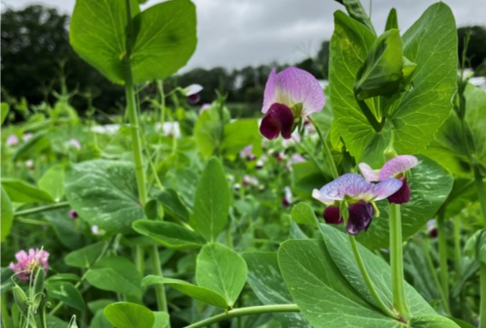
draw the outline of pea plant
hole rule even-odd
[[[261,117],[249,119],[232,118],[224,91],[217,92],[214,101],[194,113],[188,105],[198,101],[199,85],[168,87],[163,82],[186,64],[197,47],[196,8],[190,0],[170,0],[141,11],[138,0],[77,0],[70,27],[70,42],[76,53],[113,83],[125,89],[125,108],[110,126],[99,126],[90,107],[86,118],[80,118],[68,102],[72,95],[63,83],[54,108],[45,103],[21,123],[3,126],[11,134],[2,141],[1,219],[2,257],[1,314],[4,328],[56,327],[125,328],[205,327],[262,328],[404,327],[425,328],[486,328],[486,92],[470,84],[457,57],[458,35],[453,14],[445,3],[432,4],[406,31],[400,30],[396,9],[390,9],[384,32],[377,31],[358,0],[338,0],[345,8],[334,13],[334,31],[330,44],[329,86],[324,89],[312,74],[295,67],[271,70],[265,86]],[[2,124],[9,121],[9,104],[2,103]],[[29,113],[28,104],[16,103],[16,110]]]

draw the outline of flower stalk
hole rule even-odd
[[[403,258],[401,214],[400,205],[392,203],[389,203],[389,222],[390,244],[390,262],[392,273],[392,280],[393,302],[395,308],[401,317],[407,321],[411,318],[411,316],[405,292],[405,285],[403,265]]]

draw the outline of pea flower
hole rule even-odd
[[[31,139],[34,135],[33,133],[27,133],[22,136],[22,141],[25,142]]]
[[[396,157],[395,157],[385,163],[381,170],[373,170],[367,163],[361,163],[358,165],[361,172],[367,181],[372,182],[383,181],[389,178],[396,178],[402,181],[402,187],[396,192],[388,197],[388,202],[398,204],[408,203],[410,200],[410,186],[408,185],[405,173],[412,168],[418,165],[419,163],[418,159],[412,155],[401,155]]]
[[[79,215],[78,214],[74,209],[70,209],[68,213],[68,215],[71,219],[75,220],[78,219]]]
[[[9,135],[6,141],[6,145],[9,146],[14,146],[18,145],[19,141],[18,137],[14,134],[10,134],[12,135]]]
[[[186,96],[189,103],[191,104],[195,104],[200,101],[200,97],[199,92],[203,90],[202,86],[198,84],[192,84],[186,87],[187,88],[182,89],[182,93]]]
[[[210,108],[211,108],[211,104],[207,103],[204,103],[201,107],[199,111],[199,115],[200,115],[206,110]]]
[[[252,145],[248,145],[241,151],[240,152],[240,157],[248,161],[252,161],[256,159],[256,157],[253,153],[253,147]]]
[[[18,278],[25,281],[29,281],[32,274],[36,272],[37,269],[42,268],[47,274],[48,265],[48,261],[49,253],[41,249],[36,248],[36,249],[31,248],[27,252],[23,250],[17,252],[15,256],[18,262],[15,265],[12,261],[9,266],[11,270],[17,274]]]
[[[427,231],[431,239],[432,238],[437,238],[438,234],[438,230],[436,226],[436,222],[435,219],[432,219],[427,222]]]
[[[34,160],[30,159],[29,159],[25,161],[25,165],[28,169],[33,170],[35,169],[35,165]]]
[[[287,207],[291,205],[292,201],[292,197],[293,197],[291,189],[289,186],[286,186],[284,189],[284,195],[282,199],[282,205],[285,207]]]
[[[354,235],[358,234],[361,230],[367,230],[375,213],[374,201],[385,199],[399,190],[402,185],[402,181],[392,178],[386,179],[376,184],[373,184],[366,181],[359,174],[353,173],[348,173],[323,186],[320,190],[314,189],[312,195],[316,199],[329,206],[324,211],[323,216],[326,222],[330,224],[340,224],[344,222],[343,213],[340,213],[340,206],[343,201],[348,207],[348,218],[346,230],[349,234]]]
[[[309,73],[303,70],[293,67],[289,67],[277,74],[275,68],[272,69],[265,86],[263,105],[262,111],[265,115],[260,126],[260,131],[262,135],[268,139],[275,139],[281,134],[284,139],[290,139],[292,132],[300,120],[315,112],[321,111],[325,103],[325,99],[323,91],[318,81]]]
[[[81,150],[81,142],[80,144],[79,140],[75,139],[70,139],[69,141],[69,145],[77,149],[77,150]]]

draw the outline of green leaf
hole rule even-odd
[[[121,161],[93,160],[73,165],[71,169],[67,171],[65,188],[68,201],[72,208],[84,219],[92,225],[96,225],[100,228],[109,232],[124,233],[131,231],[131,225],[134,221],[145,217],[144,211],[138,200],[137,184],[136,180],[135,169],[133,163]]]
[[[76,222],[69,217],[69,212],[67,208],[57,209],[59,210],[45,212],[43,216],[46,221],[50,223],[55,233],[62,245],[63,245],[69,249],[74,249],[78,248],[82,246],[84,242],[84,238],[76,226]]]
[[[9,111],[9,107],[8,103],[4,102],[3,101],[0,105],[0,114],[1,118],[0,125],[3,125],[7,116],[8,116]]]
[[[198,118],[195,125],[194,130],[194,135],[198,151],[205,157],[212,156],[215,150],[220,147],[221,140],[220,140],[222,133],[221,129],[220,116],[218,110],[219,109],[215,106],[204,111]]]
[[[482,229],[475,232],[467,241],[464,247],[464,251],[465,255],[469,257],[474,258],[479,262],[486,264],[486,229]]]
[[[397,12],[395,8],[392,8],[390,11],[386,21],[385,30],[386,31],[393,29],[399,29],[398,23]]]
[[[328,225],[320,224],[320,228],[326,244],[326,247],[334,263],[345,278],[360,295],[369,303],[379,309],[379,306],[374,299],[364,281],[355,259],[347,235]],[[358,248],[361,256],[372,281],[380,297],[389,308],[393,308],[393,300],[391,276],[391,270],[388,264],[381,258],[377,256],[365,247],[358,243]],[[436,314],[430,306],[413,287],[406,283],[405,286],[405,292],[412,316],[420,314]]]
[[[186,205],[182,201],[178,193],[174,189],[169,188],[165,189],[155,196],[156,200],[163,206],[165,214],[168,214],[173,217],[183,222],[188,222],[191,214]]]
[[[192,298],[207,304],[224,309],[228,308],[227,302],[223,296],[207,288],[202,287],[194,285],[182,280],[177,279],[165,278],[159,276],[149,275],[142,280],[142,287],[150,286],[156,284],[162,284],[167,285],[176,290]]]
[[[137,33],[131,58],[134,82],[144,82],[169,77],[186,64],[196,49],[197,40],[196,29],[196,12],[194,4],[188,0],[178,0],[176,1],[168,1],[157,4],[140,13],[134,19],[134,24],[137,28]]]
[[[86,280],[92,285],[99,289],[124,294],[136,296],[141,296],[141,290],[140,286],[142,278],[134,264],[126,258],[114,256],[112,257],[106,257],[97,262],[86,274]]]
[[[80,281],[80,277],[75,274],[69,273],[60,273],[49,277],[46,281],[46,283],[49,282],[58,282],[62,281],[73,282],[75,283]]]
[[[206,244],[206,240],[202,236],[197,233],[177,224],[169,222],[160,221],[138,220],[133,223],[134,230],[143,235],[149,237],[165,246],[173,249],[182,250],[197,249]]]
[[[64,195],[65,173],[63,165],[59,164],[53,166],[49,168],[39,180],[38,183],[40,188],[48,192],[56,202],[61,200]]]
[[[199,180],[197,187],[194,203],[194,215],[195,229],[209,241],[214,241],[218,236],[226,224],[229,212],[230,198],[230,192],[224,169],[220,161],[215,158],[211,158],[208,162]]]
[[[89,328],[113,328],[113,327],[110,322],[106,318],[103,312],[104,311],[97,311],[93,319],[90,324]],[[64,327],[61,328],[65,328],[65,325]]]
[[[212,243],[204,246],[201,250],[197,257],[196,264],[196,281],[199,286],[209,289],[223,296],[229,307],[233,306],[245,284],[247,276],[247,266],[245,260],[238,254],[229,248],[219,243]]]
[[[9,197],[12,202],[25,203],[48,202],[53,202],[51,195],[44,191],[21,180],[8,178],[2,178],[1,183],[2,187]]]
[[[373,25],[370,19],[362,5],[360,0],[335,0],[339,3],[345,6],[348,13],[352,18],[363,25],[370,31],[375,34]]]
[[[78,55],[93,66],[110,80],[115,83],[123,83],[124,79],[124,74],[123,59],[126,53],[126,42],[127,38],[126,33],[127,21],[126,1],[112,0],[78,0],[76,3],[69,28],[71,45]],[[137,0],[130,0],[133,18],[139,11]]]
[[[10,199],[8,195],[3,188],[4,187],[0,187],[1,189],[1,242],[5,241],[6,238],[10,232],[11,228],[13,222],[14,212]]]
[[[317,227],[317,219],[315,215],[314,211],[311,206],[305,203],[301,202],[296,205],[292,208],[291,214],[292,218],[296,223],[310,225],[314,227]]]
[[[50,139],[46,137],[47,131],[42,131],[37,133],[31,138],[20,146],[17,150],[12,157],[12,161],[15,162],[19,160],[33,159],[37,157],[41,152],[50,147],[51,143]]]
[[[155,320],[154,323],[153,328],[164,328],[168,326],[169,324],[169,314],[166,312],[153,312]]]
[[[103,312],[105,316],[112,325],[118,328],[148,328],[153,327],[155,320],[154,313],[153,315],[152,311],[144,306],[137,304],[125,302],[118,302],[106,306]]]
[[[81,268],[90,268],[101,254],[105,245],[105,242],[98,242],[72,252],[66,255],[64,259],[65,263],[70,266]]]
[[[264,305],[281,304],[291,304],[293,301],[281,274],[278,264],[277,254],[268,252],[253,252],[249,253],[244,253],[243,256],[248,266],[248,282],[257,297]],[[303,318],[302,314],[296,313],[286,313],[284,314],[274,314],[283,327],[304,328],[311,328],[310,324]]]
[[[457,324],[451,320],[445,317],[437,315],[421,315],[415,317],[411,319],[410,327],[413,328],[460,328]]]
[[[221,146],[222,150],[227,157],[234,159],[247,145],[253,145],[252,152],[257,156],[261,155],[262,150],[261,149],[262,138],[259,129],[258,120],[254,119],[239,119],[224,126],[224,137]]]
[[[405,204],[401,205],[402,225],[402,235],[404,240],[410,237],[426,224],[427,221],[434,216],[437,211],[444,202],[452,189],[453,180],[452,176],[439,165],[433,161],[424,156],[417,156],[420,164],[411,170],[411,174],[407,181],[411,189],[411,195],[410,202]],[[367,247],[372,249],[383,248],[388,248],[389,242],[388,201],[381,201],[377,203],[380,213],[379,218],[374,218],[368,230],[357,235],[357,240]]]
[[[473,149],[470,149],[482,165],[486,166],[486,91],[471,85],[468,85],[465,92],[466,104],[466,114],[465,119],[470,129],[472,135],[473,143]]]
[[[83,311],[85,306],[84,301],[80,293],[72,283],[63,281],[48,281],[45,285],[46,290],[49,297],[56,299],[73,308]]]

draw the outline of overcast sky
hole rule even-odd
[[[197,67],[211,68],[217,66],[223,66],[230,69],[243,67],[247,65],[258,65],[275,61],[281,63],[294,63],[317,53],[322,41],[330,39],[333,28],[333,11],[344,8],[333,0],[192,0],[197,4],[198,22],[198,48],[185,70]],[[372,5],[372,19],[378,31],[382,30],[389,10],[394,6],[398,11],[399,23],[403,31],[411,25],[434,0],[373,0]],[[458,26],[477,24],[486,25],[486,0],[446,0],[445,2],[451,7],[455,15]],[[69,15],[72,11],[76,0],[1,0],[4,11],[5,7],[21,8],[34,3],[55,7]],[[143,7],[145,8],[162,1],[158,0],[149,0]],[[369,10],[369,0],[362,0],[364,7]]]

